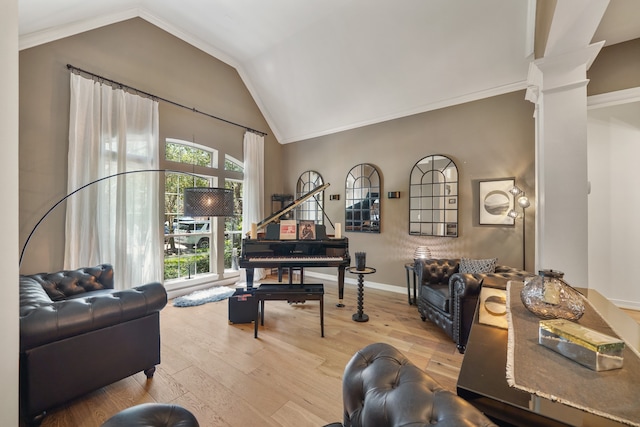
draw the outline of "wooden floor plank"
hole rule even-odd
[[[306,410],[298,406],[292,402],[287,402],[278,412],[274,414],[272,418],[282,427],[318,427],[326,424],[324,420],[311,414]]]

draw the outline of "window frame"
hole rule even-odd
[[[184,174],[192,178],[196,186],[206,186],[217,187],[221,185],[227,186],[228,182],[243,183],[243,163],[230,155],[222,153],[216,148],[176,138],[167,138],[163,139],[164,147],[163,163],[165,172],[164,186],[160,187],[165,196],[162,200],[163,222],[173,224],[168,215],[176,217],[184,217],[182,213],[181,194],[170,194],[177,199],[174,206],[167,206],[167,174]],[[168,276],[166,272],[167,268],[165,263],[165,283],[171,286],[181,284],[188,277],[195,286],[199,282],[226,278],[240,275],[238,271],[224,265],[224,255],[227,238],[239,232],[228,233],[226,229],[228,223],[227,218],[213,217],[209,219],[209,231],[204,233],[197,233],[189,237],[204,236],[209,238],[209,247],[207,251],[209,271],[201,273],[196,272],[195,277],[192,269],[188,271],[181,266],[182,272]],[[177,158],[167,158],[168,144],[176,144],[184,146],[190,149],[201,150],[210,154],[210,162],[189,162],[189,156]],[[166,262],[167,256],[167,239],[181,235],[170,227],[169,233],[165,233],[165,249],[163,255]],[[241,211],[236,214],[236,218],[242,218],[242,201],[241,199],[235,203]],[[228,169],[228,162],[230,162],[238,167]],[[202,181],[206,179],[206,184]]]

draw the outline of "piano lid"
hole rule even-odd
[[[295,208],[304,202],[312,197],[317,193],[327,188],[331,184],[327,183],[317,187],[295,200],[289,205],[266,218],[259,222],[257,225],[258,230],[262,229],[268,224],[274,222],[284,214]]]

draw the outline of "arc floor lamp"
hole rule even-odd
[[[213,187],[191,187],[184,189],[184,215],[194,217],[221,217],[234,215],[234,202],[233,191],[229,189]],[[46,212],[38,221],[30,232],[22,248],[19,260],[19,267],[22,263],[23,257],[28,244],[35,232],[43,221],[62,203],[70,197],[88,187],[105,180],[124,175],[140,173],[163,172],[169,172],[180,173],[193,176],[199,176],[188,172],[165,169],[141,169],[139,170],[125,171],[100,178],[88,183],[69,193],[59,200],[50,208]]]

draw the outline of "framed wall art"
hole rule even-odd
[[[514,218],[507,215],[510,210],[514,208],[514,197],[509,191],[515,184],[515,179],[498,179],[494,180],[479,181],[479,221],[480,225],[490,225],[513,226],[515,222]]]

